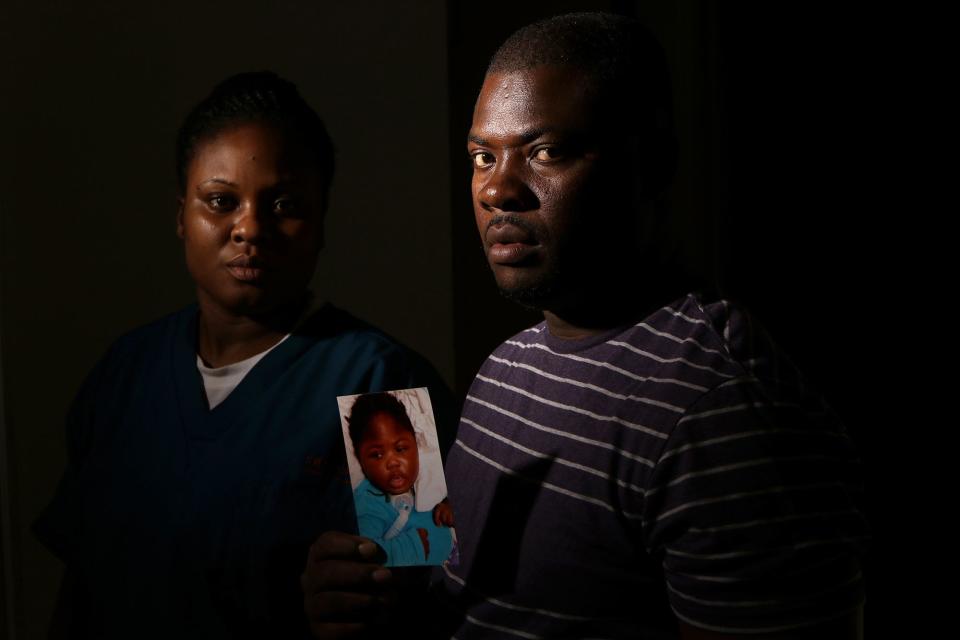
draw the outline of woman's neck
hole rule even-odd
[[[234,315],[215,305],[199,302],[200,310],[198,325],[197,350],[200,357],[208,367],[219,367],[229,365],[249,358],[270,348],[275,345],[293,330],[307,304],[307,297],[294,303],[284,306],[267,314],[254,316]]]

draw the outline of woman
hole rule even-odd
[[[69,463],[55,497],[34,527],[38,536],[68,567],[54,623],[74,637],[297,637],[306,633],[298,580],[310,543],[325,529],[356,530],[349,481],[346,475],[336,396],[429,385],[441,425],[452,425],[443,386],[428,364],[387,337],[331,306],[313,303],[307,289],[323,239],[322,225],[334,163],[332,145],[321,120],[288,82],[269,72],[240,74],[224,81],[188,115],[178,136],[177,160],[181,194],[177,223],[189,271],[196,284],[197,303],[121,338],[88,376],[71,410],[67,427]]]

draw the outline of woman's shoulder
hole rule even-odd
[[[385,348],[398,348],[405,349],[404,345],[390,335],[371,324],[328,302],[320,305],[313,309],[292,333],[319,341],[330,341],[334,340],[355,342],[381,346]]]
[[[385,361],[406,369],[419,371],[432,368],[425,358],[389,334],[369,323],[327,302],[318,308],[306,318],[292,334],[298,338],[307,342],[313,349],[333,353],[354,363],[366,362],[373,363]]]
[[[87,374],[78,392],[77,399],[112,389],[128,388],[151,376],[155,376],[169,369],[178,352],[193,349],[193,336],[197,310],[194,304],[177,311],[122,333],[101,354]]]
[[[168,350],[174,345],[181,341],[189,344],[193,342],[191,334],[195,331],[194,327],[198,310],[194,303],[181,309],[122,333],[111,345],[104,356],[103,360],[135,358],[150,356],[160,350]]]

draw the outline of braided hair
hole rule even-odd
[[[301,96],[293,83],[269,71],[239,73],[227,78],[214,87],[210,94],[195,106],[186,117],[178,133],[176,144],[176,170],[181,193],[186,189],[187,172],[200,144],[229,128],[246,123],[266,123],[277,127],[301,143],[312,154],[320,173],[324,212],[326,207],[335,164],[333,144],[322,120]]]

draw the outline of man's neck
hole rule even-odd
[[[579,313],[575,310],[565,310],[561,312],[556,312],[544,309],[543,315],[551,335],[558,338],[572,340],[587,338],[610,330],[638,320],[639,310],[615,309],[595,309],[583,310]]]
[[[624,289],[598,289],[575,300],[567,300],[567,304],[542,309],[543,315],[550,333],[557,338],[574,340],[585,338],[641,321],[657,309],[687,292],[680,283],[647,284],[646,290],[633,296],[624,295]]]

